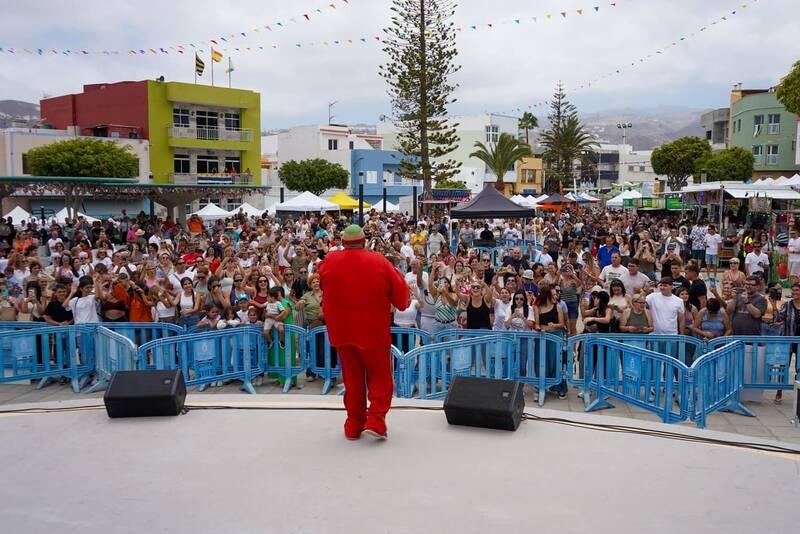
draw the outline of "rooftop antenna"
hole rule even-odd
[[[332,125],[334,117],[336,116],[333,114],[333,107],[337,104],[337,100],[332,102],[328,103],[328,126]]]

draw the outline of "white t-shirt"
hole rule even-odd
[[[635,289],[643,289],[650,279],[647,276],[640,272],[633,276],[631,276],[629,271],[627,271],[618,279],[624,284],[626,295],[633,296],[635,293]]]
[[[72,311],[74,320],[74,324],[99,323],[100,319],[97,310],[95,295],[92,294],[86,297],[75,297],[70,300],[67,307],[68,310]]]
[[[419,308],[419,303],[416,299],[412,299],[406,310],[402,311],[395,309],[393,313],[394,324],[405,327],[412,327],[416,326],[416,319]]]
[[[511,313],[511,306],[512,302],[504,303],[501,299],[496,299],[494,305],[494,315],[495,319],[494,321],[493,330],[505,331],[506,329],[505,322],[509,317]]]
[[[796,238],[790,239],[788,243],[788,250],[789,254],[788,261],[791,262],[800,262],[800,237]]]
[[[543,267],[547,267],[549,264],[553,263],[552,257],[548,254],[542,252],[538,250],[534,249],[532,256],[532,264],[540,263]]]
[[[287,253],[287,246],[279,246],[277,250],[278,256],[278,265],[281,267],[291,267],[290,261],[296,254],[294,248],[290,245],[288,245],[289,249]],[[288,256],[289,260],[287,260],[285,256]]]
[[[678,297],[674,295],[664,296],[659,291],[646,296],[646,301],[652,316],[654,328],[653,334],[678,334],[679,318],[685,311],[685,306],[682,300]]]
[[[421,313],[428,316],[434,316],[435,312],[434,299],[428,294],[426,295],[428,288],[429,273],[422,272],[423,287],[417,287],[417,276],[412,272],[408,272],[405,276],[405,280],[409,287],[414,293],[419,301]]]
[[[400,252],[403,256],[409,259],[409,260],[414,258],[415,257],[413,247],[412,247],[408,244],[403,244],[401,247]]]
[[[759,265],[759,263],[763,263],[768,266],[769,264],[769,260],[768,256],[764,253],[757,255],[753,252],[751,252],[746,255],[745,260],[746,274],[752,274],[756,272],[763,272],[764,268]]]
[[[47,242],[48,248],[51,254],[56,251],[56,245],[59,243],[63,244],[63,242],[61,238],[50,238]]]
[[[705,242],[706,246],[705,249],[707,255],[718,256],[719,247],[722,242],[722,238],[720,234],[716,233],[714,234],[707,234],[705,238]]]
[[[600,278],[603,282],[608,283],[616,279],[620,279],[623,275],[628,274],[628,269],[622,265],[615,267],[612,265],[608,265],[603,268],[600,274]]]

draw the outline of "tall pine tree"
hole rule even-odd
[[[423,179],[423,199],[431,198],[431,182],[447,181],[457,175],[461,164],[446,156],[457,148],[459,139],[455,132],[458,125],[448,120],[446,107],[456,101],[452,96],[457,86],[448,79],[461,68],[453,62],[457,55],[454,24],[450,20],[455,11],[455,4],[447,0],[393,0],[391,26],[383,30],[386,34],[384,50],[390,58],[380,69],[380,74],[388,82],[394,122],[400,131],[398,136],[399,150],[405,156],[399,167],[398,174],[404,177]]]

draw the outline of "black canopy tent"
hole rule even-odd
[[[525,207],[518,205],[506,197],[492,186],[486,188],[471,200],[450,210],[450,218],[455,219],[498,218],[518,218],[533,217],[535,213],[534,209]]]

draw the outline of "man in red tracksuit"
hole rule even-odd
[[[383,439],[387,437],[385,417],[390,407],[393,390],[392,363],[390,350],[391,304],[402,311],[407,307],[409,290],[402,275],[380,254],[366,250],[363,230],[358,225],[351,225],[341,234],[344,250],[328,253],[318,268],[324,297],[322,305],[331,345],[336,348],[340,359],[345,389],[344,403],[348,414],[344,427],[346,439],[359,439],[362,433]],[[367,409],[367,395],[371,404]]]

